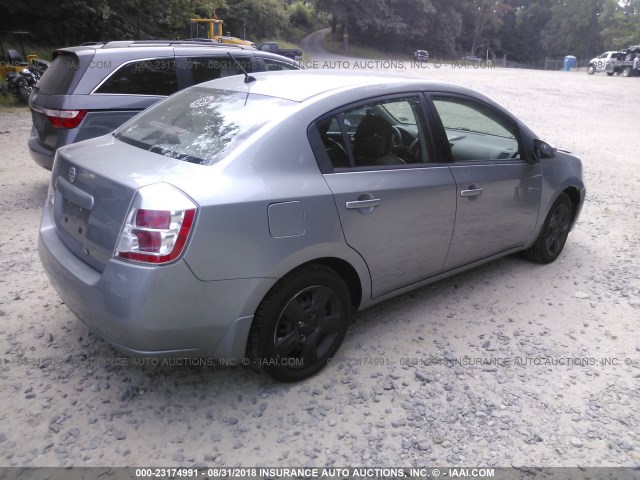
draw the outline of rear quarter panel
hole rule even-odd
[[[293,116],[272,128],[263,129],[258,137],[243,145],[230,156],[211,166],[197,166],[197,175],[183,176],[167,180],[189,194],[201,207],[194,233],[187,250],[185,259],[197,277],[207,281],[238,278],[280,278],[302,264],[324,257],[340,258],[351,264],[360,276],[363,295],[366,299],[371,293],[368,269],[360,256],[346,244],[333,196],[320,171],[306,135],[306,128],[314,117],[302,114]],[[283,202],[301,202],[304,228],[301,233],[275,237],[270,229],[269,206]]]

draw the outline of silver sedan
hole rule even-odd
[[[519,252],[537,263],[553,262],[561,253],[569,232],[578,218],[585,196],[580,159],[545,143],[515,117],[484,96],[463,88],[388,75],[306,71],[261,73],[215,80],[177,93],[129,121],[114,133],[59,149],[40,230],[39,255],[52,283],[65,303],[92,331],[131,355],[209,357],[225,362],[250,359],[277,380],[296,381],[317,373],[336,352],[345,335],[352,312],[499,257]]]

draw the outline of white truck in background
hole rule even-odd
[[[590,60],[587,72],[590,75],[600,72],[604,72],[611,76],[615,74],[619,74],[625,77],[631,76],[633,65],[633,60],[637,52],[640,52],[640,46],[633,46],[624,51],[608,51]]]

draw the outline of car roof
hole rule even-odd
[[[370,88],[376,88],[372,95],[379,95],[383,91],[387,93],[414,91],[443,91],[474,96],[495,103],[482,95],[472,90],[454,85],[427,81],[417,78],[390,72],[374,71],[314,70],[308,70],[261,72],[250,74],[257,80],[246,83],[244,77],[240,75],[223,78],[197,85],[198,87],[222,89],[234,91],[250,91],[251,93],[281,98],[298,102],[303,102],[314,97],[332,92],[343,91],[354,91]]]
[[[72,47],[65,47],[54,50],[53,58],[61,54],[73,54],[79,57],[90,57],[96,55],[119,59],[125,61],[157,54],[162,56],[173,55],[179,56],[184,55],[197,55],[210,56],[231,54],[238,57],[257,56],[263,59],[267,58],[297,65],[302,69],[302,64],[294,60],[272,52],[263,51],[251,46],[231,44],[216,42],[205,42],[197,40],[140,40],[136,41],[114,41],[106,43],[94,42]]]
[[[104,52],[109,51],[115,53],[124,50],[129,51],[136,50],[159,49],[164,47],[179,48],[189,47],[190,48],[202,48],[203,51],[240,51],[247,50],[251,52],[255,52],[260,51],[256,47],[216,42],[207,42],[196,40],[127,40],[125,41],[97,42],[88,42],[78,46],[58,48],[55,52],[89,53]]]

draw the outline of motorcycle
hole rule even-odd
[[[7,89],[9,93],[17,97],[23,103],[28,104],[30,95],[32,90],[42,75],[39,70],[25,68],[19,72],[9,72],[6,77],[7,83]]]

